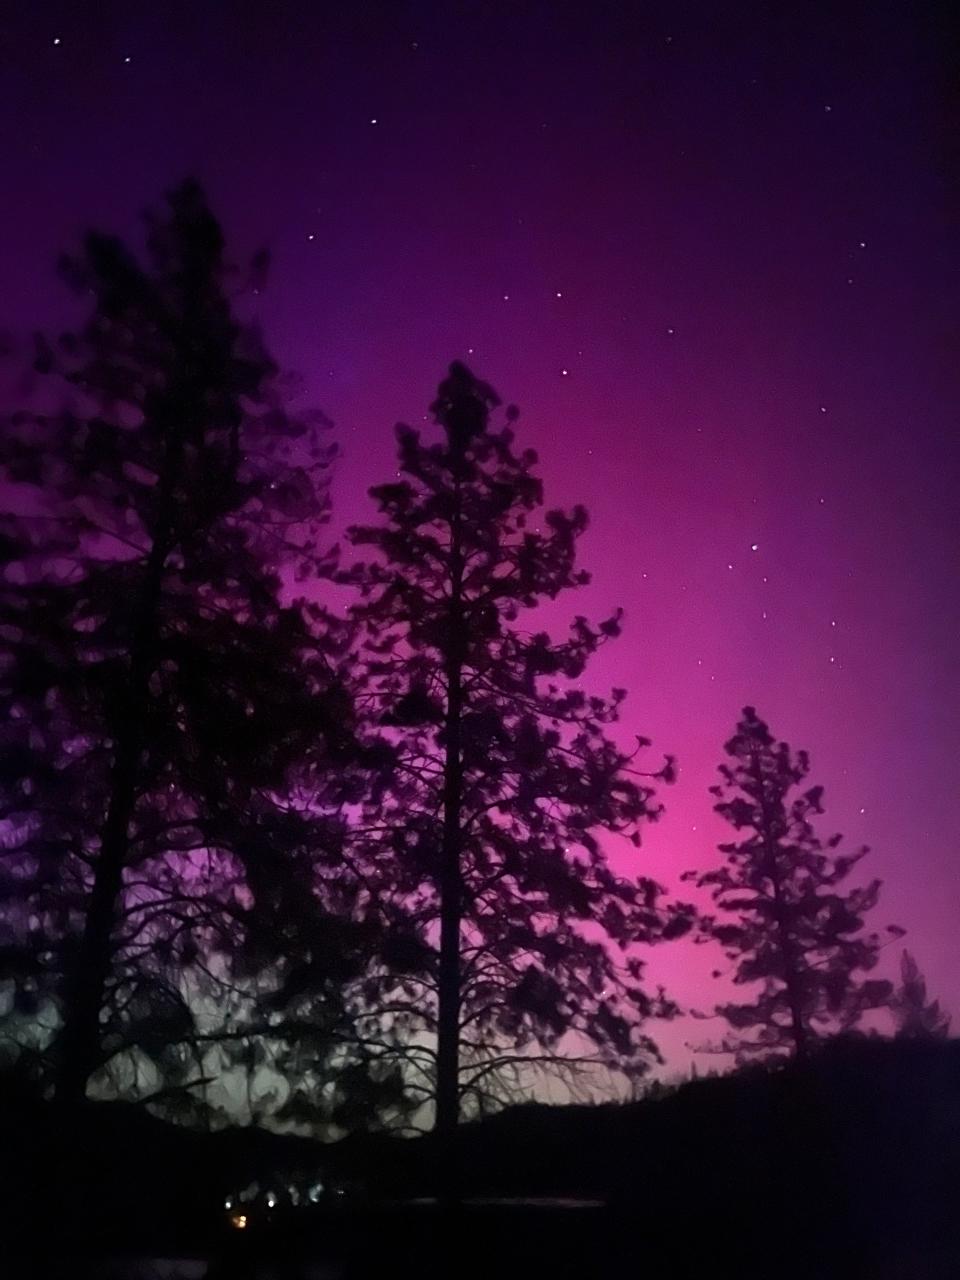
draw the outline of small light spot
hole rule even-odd
[[[836,662],[836,658],[834,656],[830,656],[829,661],[832,665]]]
[[[568,376],[568,372],[569,372],[566,368],[562,368],[564,369],[561,369],[561,375],[565,377],[566,376]]]
[[[563,295],[561,291],[557,291],[554,296],[558,299],[561,299]]]
[[[830,624],[832,628],[836,628],[837,624],[836,620],[831,620]]]
[[[504,294],[503,296],[502,294],[503,301],[507,301],[509,300],[509,296],[508,294]]]
[[[854,279],[853,277],[849,277],[846,280],[846,284],[851,287],[854,283]]]
[[[369,123],[374,126],[378,124],[378,118],[375,118],[375,117],[370,119]]]
[[[668,335],[673,336],[675,333],[675,329],[672,327],[668,327],[666,331]]]
[[[471,347],[467,349],[467,353],[469,354],[473,354],[474,353],[474,349],[475,348]]]
[[[858,242],[858,246],[861,250],[865,250],[867,246],[867,242],[863,241]]]
[[[58,35],[58,37],[54,37],[52,42],[54,46],[59,46],[61,43],[61,39]]]
[[[827,410],[826,406],[821,405],[819,408],[819,412],[822,414],[826,414]]]
[[[728,570],[732,570],[734,566],[733,565],[732,563],[727,563],[727,568]]]
[[[132,59],[131,60],[131,56],[127,55],[129,56],[125,56],[123,60],[125,64],[130,64]]]
[[[828,114],[832,112],[832,106],[830,105],[826,105],[825,103],[824,108],[824,112]]]
[[[859,811],[860,815],[865,814],[865,807],[861,807]]]
[[[313,241],[315,238],[315,233],[308,233],[307,236],[308,241]]]
[[[413,41],[410,46],[412,50],[416,51],[419,47],[419,42]]]
[[[759,550],[759,546],[756,542],[750,545],[751,552],[756,552]]]

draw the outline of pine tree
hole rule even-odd
[[[881,935],[864,932],[864,917],[877,903],[881,883],[876,879],[861,889],[841,887],[868,850],[842,854],[839,835],[823,840],[814,829],[814,819],[823,813],[821,786],[804,787],[810,768],[807,754],[776,741],[752,707],[747,707],[725,751],[729,761],[720,765],[721,783],[711,789],[717,811],[742,837],[719,847],[726,860],[718,869],[684,876],[709,890],[722,915],[705,919],[702,935],[718,942],[733,965],[733,983],[760,987],[755,999],[719,1005],[716,1012],[725,1018],[735,1034],[722,1046],[742,1058],[789,1055],[802,1060],[826,1031],[852,1029],[866,1010],[887,1004],[892,990],[890,982],[862,977],[876,966]]]
[[[295,967],[335,986],[345,959],[330,955],[336,922],[317,897],[318,867],[338,861],[342,826],[327,816],[354,797],[349,762],[355,757],[349,700],[332,673],[333,629],[316,606],[283,601],[284,586],[325,570],[315,531],[326,515],[326,480],[332,454],[321,415],[291,411],[284,381],[255,328],[238,320],[221,231],[196,184],[185,183],[150,222],[146,265],[113,238],[93,233],[62,272],[91,308],[81,330],[38,344],[37,368],[45,377],[44,410],[22,411],[4,424],[0,468],[18,501],[0,529],[5,564],[0,602],[0,805],[5,827],[0,877],[0,935],[19,1045],[69,1105],[84,1097],[91,1076],[114,1070],[138,1073],[145,1055],[162,1074],[185,1082],[197,1059],[197,1029],[187,989],[211,1010],[232,966],[259,972],[276,994]]]
[[[379,1038],[402,1053],[436,1107],[436,1129],[449,1145],[464,1104],[473,1110],[530,1077],[523,1074],[580,1058],[639,1075],[657,1054],[642,1026],[647,1017],[675,1012],[665,994],[646,990],[636,947],[682,933],[691,923],[684,908],[663,908],[655,881],[613,871],[599,832],[638,843],[640,825],[659,816],[651,780],[670,777],[670,761],[654,775],[638,772],[635,751],[624,750],[606,732],[619,716],[624,690],[601,699],[580,686],[589,659],[621,630],[619,613],[596,626],[577,616],[566,639],[552,640],[535,611],[589,579],[575,564],[577,541],[588,525],[585,509],[543,511],[534,451],[514,452],[512,426],[495,429],[489,420],[498,398],[462,364],[453,364],[431,408],[441,439],[428,441],[410,427],[398,426],[398,479],[370,491],[384,520],[350,530],[351,543],[374,554],[340,575],[362,592],[353,616],[364,633],[365,676],[360,701],[371,721],[392,737],[400,760],[386,791],[367,804],[357,829],[357,856],[367,870],[369,890],[389,913],[418,925],[422,954],[399,985],[388,971],[368,989],[371,1012],[383,1010],[391,1031]]]
[[[914,1039],[946,1039],[949,1034],[951,1016],[942,1010],[938,1001],[928,1000],[926,982],[915,959],[908,950],[904,950],[901,957],[901,985],[895,992],[892,1003],[892,1009],[897,1026],[897,1038]]]

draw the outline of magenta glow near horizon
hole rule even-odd
[[[581,555],[594,580],[568,612],[626,611],[624,635],[594,664],[593,683],[627,687],[624,739],[641,732],[681,762],[663,821],[647,830],[640,866],[674,886],[680,871],[711,861],[719,833],[707,791],[741,706],[752,702],[778,735],[812,752],[812,779],[826,785],[825,829],[874,846],[869,869],[886,883],[876,923],[902,923],[935,997],[960,1014],[960,919],[957,654],[960,617],[958,570],[957,152],[949,136],[949,46],[933,11],[768,6],[446,3],[315,5],[296,0],[282,7],[157,6],[89,12],[64,2],[23,8],[5,21],[0,113],[5,140],[0,235],[4,334],[67,324],[74,305],[54,274],[55,259],[90,224],[135,237],[138,212],[190,172],[203,181],[236,255],[267,243],[274,253],[269,288],[257,301],[272,351],[303,378],[303,398],[331,415],[343,453],[335,485],[335,528],[369,515],[366,487],[393,474],[393,422],[420,421],[448,362],[463,359],[521,409],[518,439],[539,451],[548,504],[586,503],[592,516]],[[684,1004],[710,1005],[717,954],[682,943],[653,954],[650,968]],[[659,1033],[675,1067],[710,1025],[684,1023]]]

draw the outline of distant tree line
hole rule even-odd
[[[334,451],[323,415],[301,411],[257,328],[241,318],[240,293],[266,269],[263,255],[238,272],[198,185],[184,183],[149,221],[145,259],[112,237],[92,233],[61,270],[88,310],[78,330],[37,342],[28,406],[5,416],[0,449],[5,511],[0,519],[0,1052],[3,1063],[70,1107],[92,1093],[137,1098],[193,1124],[246,1104],[248,1119],[350,1128],[405,1125],[428,1102],[441,1133],[558,1071],[575,1091],[597,1064],[638,1080],[659,1057],[648,1023],[680,1012],[667,993],[645,980],[644,950],[686,936],[722,947],[745,998],[717,1008],[731,1030],[722,1047],[744,1059],[809,1055],[824,1036],[858,1028],[868,1011],[887,1007],[904,1035],[945,1035],[949,1023],[906,955],[900,988],[873,976],[886,935],[866,929],[880,883],[847,884],[862,856],[816,834],[823,790],[807,786],[808,758],[777,741],[750,707],[727,746],[715,807],[736,833],[717,867],[689,874],[715,909],[673,901],[649,874],[615,872],[609,854],[660,815],[657,786],[672,781],[673,760],[644,765],[645,737],[618,732],[626,691],[594,696],[581,683],[592,656],[620,634],[620,613],[595,623],[579,615],[559,638],[541,627],[537,607],[589,582],[576,557],[588,513],[545,509],[535,452],[515,446],[515,412],[459,362],[440,383],[429,432],[397,427],[398,476],[370,491],[376,513],[339,554],[325,539]],[[328,604],[350,589],[346,613]]]

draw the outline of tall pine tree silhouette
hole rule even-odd
[[[431,412],[442,433],[434,443],[406,425],[397,427],[399,479],[371,490],[384,521],[350,530],[351,542],[375,555],[340,575],[363,593],[354,618],[363,629],[366,682],[359,700],[396,743],[400,762],[386,791],[366,808],[357,836],[371,891],[386,908],[418,924],[428,972],[397,987],[386,973],[376,997],[405,1036],[412,1063],[436,1101],[436,1128],[448,1150],[464,1103],[475,1109],[524,1072],[558,1065],[566,1053],[639,1074],[657,1053],[641,1025],[648,1016],[674,1011],[662,992],[648,992],[634,946],[681,934],[691,923],[684,908],[663,908],[656,882],[613,872],[597,833],[620,835],[638,844],[640,824],[658,816],[651,778],[669,776],[670,762],[653,776],[637,770],[634,751],[623,750],[606,732],[619,716],[624,690],[601,699],[580,687],[589,659],[620,630],[619,614],[595,626],[578,616],[565,639],[550,638],[535,610],[589,580],[575,563],[577,541],[588,525],[585,509],[544,512],[534,452],[515,453],[513,429],[490,425],[495,393],[458,362],[441,384]]]
[[[351,754],[350,703],[334,679],[319,609],[282,603],[283,582],[306,579],[325,568],[316,540],[327,509],[326,484],[331,452],[320,415],[289,410],[286,384],[255,329],[237,319],[221,230],[196,183],[185,183],[150,222],[145,265],[114,238],[92,233],[62,271],[92,308],[82,329],[38,346],[37,369],[46,376],[45,405],[66,396],[64,409],[18,413],[5,424],[0,466],[19,496],[19,514],[3,520],[4,574],[0,618],[5,643],[0,672],[2,795],[8,843],[1,880],[4,955],[16,979],[18,1013],[54,1012],[60,1028],[54,1047],[57,1095],[68,1104],[82,1099],[92,1074],[133,1046],[159,1062],[191,1034],[191,1013],[177,978],[206,949],[202,971],[222,974],[238,937],[247,949],[242,965],[290,964],[280,943],[318,937],[317,920],[306,921],[323,829],[284,802],[294,786],[320,794],[336,775],[323,772],[323,756],[343,761]],[[295,921],[263,918],[286,903],[298,904]]]
[[[733,737],[724,745],[728,761],[720,765],[721,783],[711,789],[718,813],[742,836],[719,847],[726,860],[717,870],[686,873],[685,878],[709,890],[722,915],[703,921],[704,935],[718,942],[733,965],[733,982],[760,986],[755,999],[723,1004],[717,1008],[735,1033],[723,1046],[743,1058],[786,1054],[802,1060],[825,1031],[854,1028],[865,1010],[887,1004],[892,988],[888,981],[863,978],[876,964],[882,936],[864,931],[864,917],[877,903],[881,883],[877,879],[862,888],[843,888],[847,877],[868,851],[841,853],[839,835],[823,840],[814,829],[814,819],[823,813],[821,786],[805,787],[810,765],[807,754],[775,740],[753,707],[746,707]],[[887,933],[896,937],[903,932],[891,926]]]

